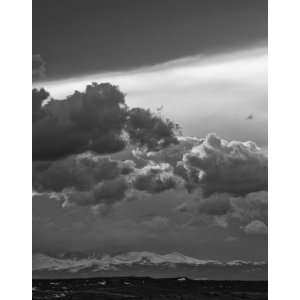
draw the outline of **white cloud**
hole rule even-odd
[[[202,188],[205,195],[209,195],[215,193],[230,193],[240,195],[244,195],[248,193],[267,189],[267,173],[268,159],[266,153],[257,147],[255,143],[251,142],[228,141],[220,138],[214,134],[208,134],[202,143],[194,147],[188,152],[183,157],[184,166],[188,171],[193,181]]]
[[[244,230],[246,234],[257,235],[263,235],[267,234],[268,229],[264,222],[258,220],[254,220],[244,227]]]

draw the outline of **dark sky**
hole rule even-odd
[[[33,54],[40,54],[47,63],[47,78],[51,79],[91,73],[98,71],[134,68],[143,65],[149,65],[194,54],[218,52],[244,47],[267,39],[267,1],[263,0],[180,0],[125,0],[69,1],[53,0],[49,1],[33,0]]]

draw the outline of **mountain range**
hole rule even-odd
[[[113,256],[107,255],[100,256],[74,257],[74,255],[62,255],[55,257],[39,253],[35,253],[32,260],[33,264],[32,269],[34,278],[70,278],[93,277],[132,276],[147,276],[159,278],[170,277],[179,277],[184,276],[196,279],[223,280],[267,280],[267,262],[252,262],[240,260],[225,262],[214,260],[202,260],[184,255],[176,252],[162,255],[157,253],[142,251],[144,252],[130,252]]]

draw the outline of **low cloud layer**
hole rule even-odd
[[[250,193],[244,196],[235,197],[227,193],[221,194],[217,193],[204,198],[200,191],[194,191],[194,197],[189,201],[185,201],[176,208],[176,211],[181,214],[185,214],[189,215],[191,219],[188,223],[193,225],[204,224],[209,224],[227,228],[230,224],[235,226],[239,223],[245,234],[255,233],[256,227],[259,227],[258,231],[261,230],[262,224],[267,224],[268,220],[268,191],[263,191]]]
[[[166,190],[171,190],[183,185],[182,179],[174,174],[172,166],[168,164],[156,164],[150,161],[144,166],[138,168],[133,160],[115,160],[108,157],[87,152],[83,154],[73,155],[63,159],[48,162],[42,161],[33,163],[33,188],[35,193],[46,194],[61,200],[64,207],[72,205],[96,207],[98,205],[112,206],[114,204],[123,200],[136,198],[136,191],[152,194],[160,193]]]
[[[126,201],[142,199],[148,195],[156,195],[168,191],[174,191],[182,196],[183,203],[175,210],[179,213],[187,213],[203,220],[207,223],[213,222],[225,228],[233,219],[245,226],[253,220],[260,220],[267,223],[267,185],[253,185],[254,180],[262,180],[267,162],[267,154],[250,142],[227,142],[210,133],[205,139],[185,137],[178,137],[178,143],[170,145],[158,151],[147,151],[146,148],[140,150],[129,148],[120,154],[113,154],[109,156],[98,155],[90,152],[69,156],[65,158],[53,161],[36,161],[33,165],[33,189],[38,193],[53,195],[62,201],[63,207],[76,206],[85,206],[106,213],[116,204]],[[215,174],[219,172],[221,176],[217,177],[218,188],[212,189],[216,185],[204,176],[206,172]],[[240,181],[247,189],[241,191],[236,189],[235,185],[241,185]],[[189,199],[193,199],[192,204],[183,202],[187,195]]]

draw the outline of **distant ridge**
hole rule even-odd
[[[52,257],[44,254],[34,254],[32,260],[33,264],[32,269],[33,273],[33,277],[74,277],[117,276],[141,276],[164,277],[174,277],[187,276],[193,278],[224,279],[266,280],[267,276],[267,262],[252,262],[240,260],[236,260],[228,262],[222,262],[214,260],[202,260],[187,256],[177,252],[162,255],[151,252],[143,251],[141,252],[130,252],[113,256],[108,255],[79,258],[74,257],[70,258],[66,258],[66,254],[63,258]]]

